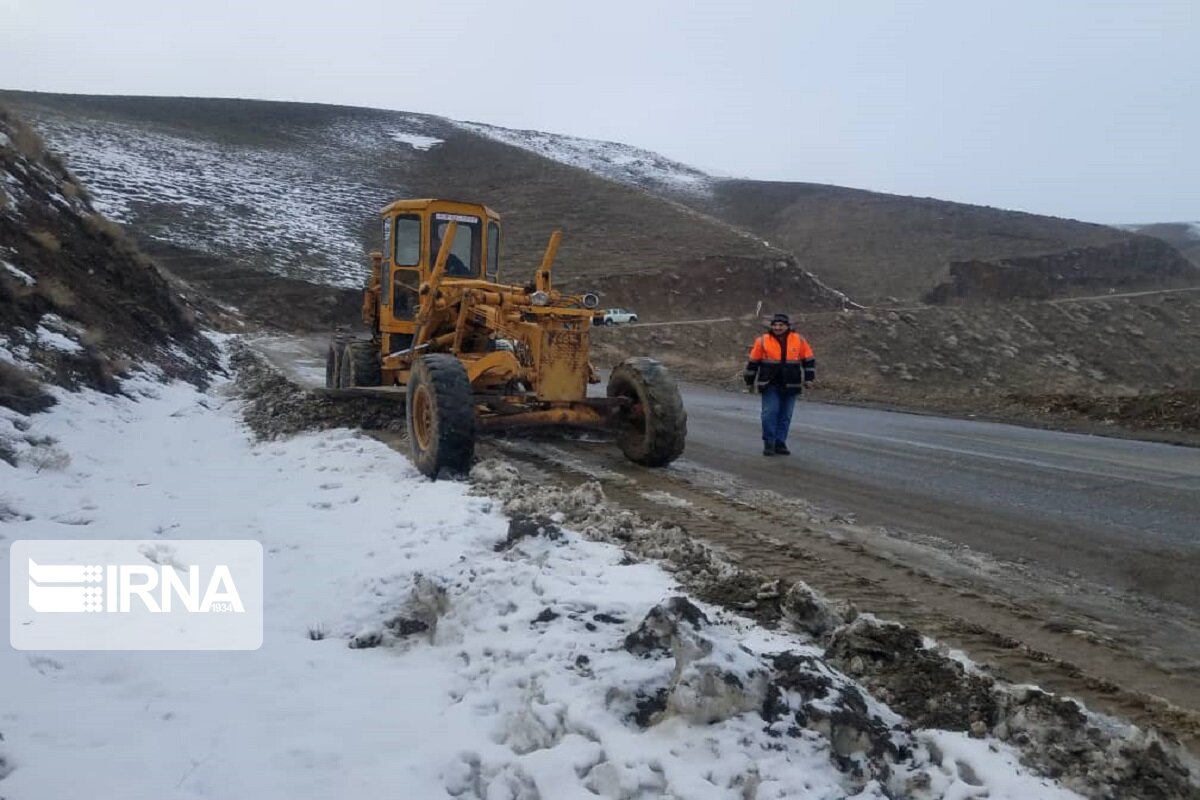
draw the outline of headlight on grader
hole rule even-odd
[[[584,294],[582,298],[583,306],[588,309],[593,309],[599,306],[600,299],[597,294],[589,292]]]
[[[542,307],[549,305],[550,297],[548,293],[543,291],[535,291],[531,296],[530,305]]]

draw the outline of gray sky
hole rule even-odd
[[[405,110],[634,144],[721,175],[826,183],[990,205],[1109,223],[1200,219],[1200,0],[937,2],[630,0],[536,2],[483,0],[409,2],[218,0],[184,4],[165,0],[0,0],[0,87],[62,92],[240,97],[324,102]]]

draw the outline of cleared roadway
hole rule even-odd
[[[690,421],[686,458],[707,468],[733,473],[752,485],[809,500],[828,509],[854,514],[858,521],[938,536],[1013,561],[1027,559],[1107,585],[1200,609],[1200,449],[1034,429],[995,423],[823,404],[803,398],[797,405],[789,443],[793,456],[762,457],[757,397],[688,384],[682,386]]]

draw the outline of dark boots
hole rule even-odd
[[[790,455],[790,451],[784,442],[776,442],[774,446],[774,454],[781,455]]]

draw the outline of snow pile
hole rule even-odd
[[[32,276],[6,261],[0,260],[0,265],[10,274],[19,280],[27,286],[32,286],[36,284],[36,279]]]
[[[460,128],[537,154],[548,159],[586,170],[611,180],[629,185],[694,195],[709,195],[714,180],[702,171],[647,150],[620,143],[594,140],[530,130],[517,130],[472,122],[454,122]]]
[[[127,397],[61,392],[54,413],[27,417],[3,411],[7,458],[1,463],[0,534],[3,538],[258,538],[267,554],[265,645],[256,652],[0,652],[0,677],[7,689],[0,747],[0,794],[16,797],[287,797],[376,796],[490,798],[745,798],[912,797],[1069,798],[1075,795],[1022,771],[1010,747],[949,734],[910,734],[897,717],[816,658],[815,648],[684,599],[674,578],[611,544],[586,540],[549,517],[501,514],[496,500],[470,495],[463,484],[424,481],[404,459],[377,441],[340,429],[255,445],[238,419],[242,405],[227,395],[141,379],[126,382]]]
[[[391,134],[391,138],[395,141],[410,145],[414,150],[426,151],[437,145],[441,144],[445,140],[430,136],[402,131],[398,131]]]

